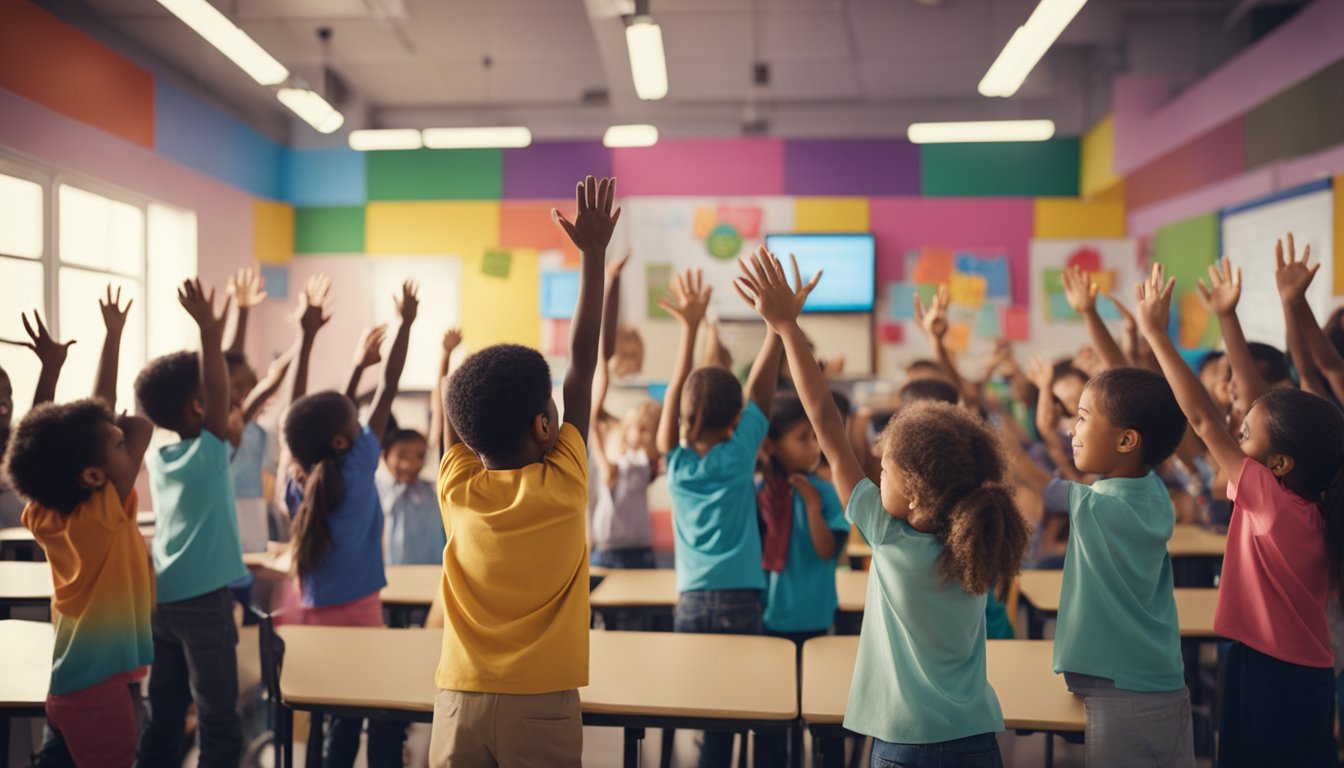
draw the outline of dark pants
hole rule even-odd
[[[795,729],[759,732],[755,740],[754,765],[763,768],[790,765],[790,736]],[[797,679],[801,684],[802,653],[803,645],[807,640],[827,635],[827,629],[805,632],[777,632],[766,629],[764,635],[790,640],[796,647],[796,659]],[[794,745],[801,749],[801,738]],[[801,764],[801,755],[799,755],[799,764]]]
[[[614,569],[651,569],[656,567],[653,551],[651,547],[616,549],[604,550],[594,548],[590,554],[590,566]]]
[[[874,738],[870,768],[1002,768],[1002,761],[995,733],[987,733],[949,741],[926,744],[894,744]]]
[[[323,768],[351,768],[354,764],[359,747],[364,720],[359,718],[330,718],[325,736],[323,755]],[[403,764],[403,747],[406,731],[406,724],[398,721],[370,720],[366,755],[369,768],[400,768]]]
[[[1232,644],[1227,654],[1221,709],[1218,754],[1219,768],[1277,765],[1301,767],[1339,765],[1333,732],[1334,718],[1334,677],[1332,668],[1312,668],[1281,661],[1238,642]]]
[[[674,631],[686,633],[761,635],[763,631],[761,593],[756,590],[710,590],[681,593],[674,613]],[[734,734],[729,732],[705,732],[699,764],[700,768],[726,768],[731,765]]]
[[[185,718],[189,705],[194,702],[197,708],[201,768],[236,768],[241,760],[243,745],[241,721],[237,708],[239,698],[236,651],[238,635],[233,616],[233,595],[226,587],[200,596],[181,601],[156,605],[152,618],[154,657],[149,684],[149,722],[140,739],[138,760],[141,768],[176,767],[181,765]]]

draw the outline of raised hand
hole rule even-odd
[[[620,208],[614,206],[616,181],[613,177],[599,180],[590,175],[576,187],[576,216],[572,223],[561,214],[558,209],[553,208],[551,213],[553,221],[561,228],[580,251],[592,254],[604,254],[621,212]]]
[[[1163,264],[1154,264],[1150,276],[1136,285],[1136,315],[1140,329],[1146,337],[1154,337],[1166,334],[1169,322],[1171,298],[1175,280],[1166,278]],[[1235,307],[1236,299],[1240,289],[1240,271],[1235,272],[1235,292],[1232,296],[1232,306]],[[1225,285],[1232,285],[1233,276],[1224,274],[1218,278]],[[1224,258],[1224,270],[1230,269]],[[1201,296],[1206,293],[1201,284],[1200,288]],[[1209,296],[1204,299],[1209,302]],[[1210,267],[1211,274],[1214,268]]]
[[[44,367],[51,365],[58,367],[64,363],[68,354],[68,348],[77,342],[73,340],[63,343],[55,340],[50,334],[42,320],[39,311],[33,310],[33,319],[31,323],[26,314],[21,315],[22,322],[30,340],[26,342],[22,341],[0,340],[0,342],[27,348],[35,353]]]
[[[184,281],[178,292],[179,302],[190,315],[202,331],[218,331],[222,333],[224,322],[231,304],[231,299],[226,295],[221,313],[216,315],[214,309],[215,290],[211,288],[207,294],[198,277]]]
[[[313,335],[330,320],[332,316],[328,313],[331,278],[320,273],[310,278],[304,291],[300,293],[294,319],[299,322],[301,328],[305,335]]]
[[[381,362],[381,349],[387,330],[387,324],[382,324],[365,330],[356,349],[354,360],[355,367],[366,368]]]
[[[1137,322],[1132,312],[1115,296],[1114,292],[1107,292],[1102,294],[1113,304],[1120,315],[1125,329],[1129,331],[1137,329]]]
[[[258,305],[264,301],[268,295],[264,289],[264,278],[260,271],[252,267],[247,267],[237,271],[229,280],[226,291],[228,296],[232,297],[240,309],[247,309]]]
[[[106,298],[98,300],[105,327],[108,333],[121,333],[124,328],[128,313],[133,303],[133,299],[129,300],[124,308],[120,306],[121,298],[121,287],[117,288],[114,297],[111,283],[107,285]]]
[[[675,275],[669,289],[670,297],[659,298],[659,306],[689,328],[697,328],[700,322],[704,319],[712,292],[712,286],[705,284],[702,270],[689,270]]]
[[[418,286],[413,280],[408,280],[403,283],[401,296],[394,295],[393,299],[399,316],[403,325],[410,325],[416,318],[418,311]]]
[[[1201,298],[1211,311],[1220,316],[1224,316],[1234,314],[1241,294],[1241,269],[1233,267],[1229,258],[1225,255],[1217,265],[1209,265],[1208,270],[1210,284],[1207,288],[1201,279],[1195,285]],[[1161,265],[1154,265],[1155,269]]]
[[[1061,274],[1061,280],[1068,303],[1077,314],[1083,315],[1095,309],[1096,298],[1098,291],[1098,286],[1091,280],[1090,276],[1075,265],[1064,270]]]
[[[817,285],[822,275],[821,271],[816,272],[808,282],[804,283],[795,257],[790,255],[794,287],[790,287],[781,262],[762,245],[750,258],[750,265],[744,259],[739,259],[739,266],[743,274],[734,280],[734,287],[741,298],[759,314],[771,329],[778,333],[799,316],[807,298]]]
[[[631,257],[631,252],[627,251],[624,255],[607,261],[605,265],[605,272],[607,281],[610,282],[620,277],[621,273]]]
[[[947,311],[950,301],[948,285],[944,284],[939,286],[926,310],[921,294],[915,293],[914,298],[915,320],[927,336],[934,340],[940,340],[946,335],[949,325],[947,315]]]
[[[1310,245],[1306,246],[1301,259],[1297,260],[1293,234],[1287,233],[1288,246],[1286,259],[1282,240],[1276,241],[1276,282],[1281,299],[1288,304],[1297,305],[1305,301],[1305,294],[1321,265],[1309,265]]]
[[[1033,353],[1029,361],[1025,373],[1029,381],[1041,391],[1049,391],[1054,379],[1053,369],[1045,363],[1038,353]]]
[[[460,345],[463,339],[463,335],[460,328],[451,328],[445,331],[442,340],[442,346],[444,354],[449,355]]]

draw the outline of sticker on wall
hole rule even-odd
[[[670,288],[673,270],[671,264],[647,264],[645,268],[647,295],[647,317],[652,318],[664,319],[672,317],[659,304],[659,300],[666,297]]]
[[[488,276],[504,279],[509,277],[512,264],[512,255],[510,251],[501,249],[486,249],[481,265],[481,273]]]
[[[285,266],[268,264],[260,264],[260,270],[268,299],[284,301],[289,299],[289,268]]]
[[[761,207],[748,205],[726,205],[712,206],[703,205],[695,207],[693,216],[695,239],[703,240],[706,251],[713,258],[724,261],[736,259],[742,253],[744,243],[748,240],[757,240],[761,235],[761,225],[765,214]]]
[[[949,292],[949,328],[947,343],[954,350],[965,350],[976,340],[996,340],[1018,330],[1019,316],[1007,317],[1006,312],[1020,310],[1021,323],[1025,323],[1026,309],[1011,306],[1012,286],[1006,255],[998,253],[978,253],[940,248],[924,248],[905,254],[905,280],[887,285],[887,316],[893,320],[914,321],[914,296],[918,294],[926,306],[930,305],[939,285],[947,284]]]

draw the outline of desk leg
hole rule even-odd
[[[7,716],[0,718],[0,761],[8,765],[10,746],[10,731],[13,719]]]
[[[278,763],[282,768],[293,768],[293,712],[288,707],[281,705],[275,705],[278,711],[276,719],[275,730],[273,737]]]
[[[1049,732],[1044,733],[1045,741],[1045,764],[1046,768],[1053,768],[1054,750],[1054,734]]]
[[[323,761],[323,750],[324,736],[323,732],[324,726],[324,716],[318,712],[310,712],[310,720],[309,733],[305,760],[307,768],[321,768]]]
[[[640,761],[640,756],[642,741],[645,735],[645,728],[624,728],[624,751],[623,762],[624,768],[638,768]]]
[[[739,745],[738,768],[749,768],[749,762],[748,758],[749,746],[753,732],[749,730],[739,732]]]
[[[660,768],[671,768],[675,741],[676,729],[670,728],[663,728],[661,733],[660,752]]]

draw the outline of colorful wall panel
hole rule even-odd
[[[730,140],[665,140],[652,147],[613,149],[613,168],[623,195],[671,196],[718,195],[777,195],[784,191],[784,142],[778,139],[753,138]]]
[[[500,198],[502,189],[501,149],[439,150],[422,149],[409,151],[365,152],[367,195],[368,201],[423,200],[494,200]]]
[[[905,140],[885,139],[826,140],[803,140],[793,139],[784,141],[784,193],[792,195],[844,195],[899,196],[918,195],[920,191],[919,152],[917,146]]]
[[[280,179],[282,147],[243,123],[206,104],[187,92],[160,79],[155,81],[155,151],[184,165],[261,197],[276,199],[281,197]]]
[[[1034,235],[1038,238],[1123,238],[1126,234],[1126,208],[1122,200],[1103,200],[1091,201],[1075,198],[1038,198],[1034,206]]]
[[[920,164],[921,188],[924,195],[934,197],[957,196],[1078,196],[1080,173],[1079,141],[1074,137],[1040,142],[1017,143],[927,144],[921,146]]]
[[[495,201],[474,201],[466,202],[437,201],[433,202],[370,202],[366,208],[365,236],[367,253],[374,255],[457,255],[465,258],[499,245],[500,202]]]
[[[315,150],[284,150],[280,178],[281,198],[297,206],[362,206],[366,201],[366,154],[343,148]]]
[[[338,253],[362,254],[366,251],[365,232],[365,211],[363,206],[343,207],[299,207],[294,210],[294,236],[293,253],[333,254]]]
[[[502,160],[503,168],[502,195],[503,199],[547,199],[567,197],[572,201],[577,181],[590,174],[598,178],[611,177],[613,165],[611,151],[600,142],[567,141],[538,143],[524,149],[507,149],[503,151]],[[626,190],[620,188],[618,193],[625,194]]]

